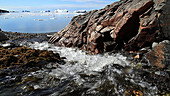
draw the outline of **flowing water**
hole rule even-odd
[[[114,53],[109,53],[94,55],[90,55],[84,51],[72,48],[58,47],[55,46],[46,42],[39,43],[37,42],[34,43],[22,42],[21,45],[24,45],[34,49],[47,50],[59,53],[61,57],[66,57],[64,64],[52,63],[48,64],[44,67],[38,70],[20,74],[14,74],[16,70],[22,71],[22,69],[17,69],[13,70],[11,69],[1,70],[0,89],[0,94],[3,96],[12,96],[16,95],[29,96],[27,95],[34,96],[124,96],[157,96],[160,91],[156,85],[152,84],[147,76],[150,73],[146,70],[143,70],[134,68],[133,62],[128,61],[127,58],[119,53],[113,54]],[[2,77],[2,73],[6,75]],[[9,70],[14,71],[10,73]]]

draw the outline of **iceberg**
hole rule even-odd
[[[78,11],[74,11],[74,13],[86,13],[86,10],[76,10]]]
[[[68,10],[64,9],[65,10],[58,9],[53,12],[58,13],[68,13]]]

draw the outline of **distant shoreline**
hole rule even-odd
[[[9,13],[9,11],[0,9],[0,13]]]
[[[9,39],[7,42],[10,41],[17,43],[23,41],[24,40],[25,41],[29,41],[34,42],[34,40],[40,42],[45,41],[49,41],[47,40],[51,37],[48,36],[51,36],[57,32],[45,33],[24,33],[16,32],[12,32],[0,31],[5,34]]]

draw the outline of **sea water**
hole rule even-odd
[[[66,25],[68,25],[72,18],[73,17],[80,14],[72,13],[56,13],[49,12],[45,13],[6,13],[0,14],[0,29],[4,31],[18,32],[25,33],[42,33],[57,32],[64,28],[65,28]]]

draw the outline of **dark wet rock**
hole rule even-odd
[[[169,14],[169,4],[170,2],[167,0],[121,0],[105,7],[104,9],[90,11],[83,15],[75,16],[71,21],[67,27],[57,33],[53,36],[51,38],[49,41],[54,43],[59,46],[76,47],[78,47],[82,49],[86,49],[89,52],[94,54],[96,49],[97,50],[96,52],[99,53],[107,51],[111,51],[115,49],[120,49],[124,48],[127,50],[138,50],[144,47],[146,47],[151,46],[153,42],[160,41],[166,38],[166,39],[170,39],[169,28],[169,21],[170,23]],[[105,42],[113,42],[109,44]]]
[[[8,39],[6,35],[5,34],[1,32],[1,28],[0,30],[0,41],[3,41]]]
[[[18,47],[10,49],[9,48],[1,47],[0,48],[0,68],[2,69],[15,66],[22,66],[33,67],[40,66],[44,64],[47,64],[49,62],[60,62],[62,61],[58,53],[54,53],[50,51],[45,51],[37,50],[25,47]]]
[[[148,74],[146,75],[143,74],[143,79],[152,84],[158,86],[158,87],[160,90],[161,91],[169,93],[170,91],[170,81],[169,83],[170,78],[169,77],[156,74],[146,72],[145,74]]]
[[[11,42],[19,45],[21,41],[22,43],[23,41],[26,42],[39,42],[48,41],[50,35],[53,35],[55,33],[26,33],[12,32],[7,32],[3,31],[1,32],[7,36],[7,38],[8,38],[10,39],[6,42]]]
[[[154,65],[161,68],[170,68],[170,57],[169,59],[170,55],[170,41],[166,40],[164,40],[164,41],[158,44],[159,45],[155,45],[155,47],[149,52],[148,52],[146,56],[149,61],[151,65]]]

